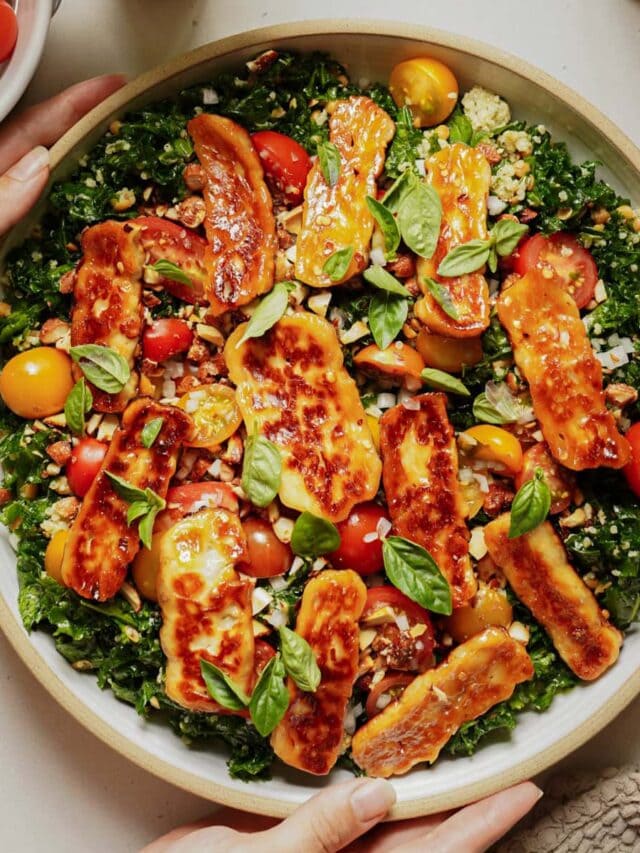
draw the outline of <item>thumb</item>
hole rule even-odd
[[[281,853],[298,853],[303,850],[307,853],[333,853],[340,850],[373,827],[386,815],[396,798],[393,786],[384,780],[360,779],[329,787],[309,800],[291,816],[276,827],[268,831],[268,849],[276,849]],[[251,840],[259,841],[261,832]]]
[[[39,146],[33,149],[12,166],[4,175],[0,176],[0,236],[25,216],[38,199],[47,182],[49,174],[49,155],[47,149]]]

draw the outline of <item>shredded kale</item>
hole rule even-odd
[[[392,114],[396,122],[396,134],[388,150],[385,165],[385,173],[388,178],[395,179],[404,171],[409,170],[417,172],[415,162],[419,155],[418,148],[423,138],[422,129],[414,127],[410,110],[406,106],[401,109],[395,111],[397,115]]]

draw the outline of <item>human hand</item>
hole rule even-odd
[[[399,823],[379,824],[395,801],[395,792],[390,783],[382,780],[359,779],[330,787],[312,798],[287,819],[280,822],[227,809],[219,811],[214,818],[215,826],[206,821],[176,829],[145,847],[143,853],[208,853],[219,850],[226,853],[258,853],[275,850],[279,853],[332,853],[346,849],[354,853],[419,853],[481,853],[498,840],[535,805],[543,793],[530,782],[520,784],[452,813],[429,816]]]
[[[30,108],[12,118],[0,128],[0,236],[24,216],[35,203],[46,185],[49,175],[49,154],[47,149],[87,112],[124,84],[125,78],[121,75],[106,75],[77,84],[46,101]]]

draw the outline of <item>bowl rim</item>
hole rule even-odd
[[[252,46],[304,36],[361,35],[381,35],[400,40],[421,41],[486,60],[542,88],[568,105],[600,134],[607,137],[611,145],[633,170],[640,174],[640,149],[599,110],[567,86],[525,61],[482,42],[428,27],[376,19],[320,19],[311,21],[286,23],[254,29],[216,40],[170,60],[141,75],[112,95],[73,126],[52,148],[50,154],[53,172],[80,142],[111,116],[155,86],[199,65]],[[122,755],[156,776],[198,796],[245,811],[284,818],[297,808],[296,804],[280,801],[277,797],[260,794],[257,784],[245,792],[231,789],[217,781],[203,778],[148,753],[144,747],[121,734],[99,715],[83,704],[46,664],[5,599],[0,594],[0,626],[19,657],[56,701],[87,729]],[[388,819],[407,819],[461,806],[540,773],[583,744],[610,722],[640,693],[640,671],[640,666],[608,702],[559,742],[551,744],[535,755],[504,772],[478,782],[470,782],[450,792],[422,796],[394,805]]]
[[[2,78],[10,71],[15,74],[11,87],[7,89],[6,81],[0,92],[0,120],[8,116],[28,87],[34,75],[43,54],[51,20],[53,13],[52,0],[32,0],[34,19],[33,27],[26,34],[31,43],[29,50],[21,63],[12,70],[12,64],[13,58],[21,46],[20,13],[24,0],[17,7],[18,25],[18,40],[14,51],[3,73]]]

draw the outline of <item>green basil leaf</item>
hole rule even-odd
[[[335,525],[329,521],[305,511],[297,518],[292,532],[291,547],[294,553],[300,556],[306,556],[315,557],[329,553],[337,549],[340,545],[340,536]]]
[[[164,419],[162,417],[158,417],[151,420],[146,423],[141,432],[141,439],[142,445],[146,448],[152,447],[160,432],[164,423]]]
[[[151,506],[158,504],[164,507],[164,500],[149,488],[143,490],[135,486],[126,480],[109,471],[104,471],[110,481],[116,493],[122,498],[129,503],[133,503],[137,501],[146,501]]]
[[[243,334],[236,344],[237,349],[247,340],[261,336],[278,322],[285,313],[288,303],[288,291],[285,283],[277,283],[268,295],[261,300],[247,324]]]
[[[390,210],[379,201],[371,196],[367,196],[366,201],[368,208],[379,227],[383,235],[385,243],[385,254],[388,259],[394,257],[400,242],[400,233],[395,218]]]
[[[189,276],[177,265],[165,259],[160,259],[148,267],[160,275],[167,279],[181,283],[189,287],[193,287],[193,283]]]
[[[381,290],[398,295],[406,297],[411,297],[410,292],[392,275],[379,265],[374,265],[364,271],[363,276],[366,281]]]
[[[437,282],[431,278],[425,277],[422,280],[437,303],[448,316],[455,320],[459,320],[459,315],[449,290],[444,284]]]
[[[78,363],[85,377],[97,388],[111,394],[117,394],[124,388],[130,378],[130,369],[125,359],[118,353],[108,347],[90,344],[71,347],[70,354],[73,360]]]
[[[200,659],[200,671],[210,696],[223,707],[230,710],[243,710],[249,703],[249,698],[240,687],[233,682],[223,670],[205,659]]]
[[[250,701],[249,708],[252,722],[262,737],[267,737],[276,727],[284,716],[289,705],[290,695],[284,679],[285,671],[280,655],[276,654],[265,666],[255,687]]]
[[[491,247],[490,240],[475,239],[462,244],[451,250],[445,257],[440,264],[437,271],[439,275],[451,277],[472,273],[480,269],[488,260]]]
[[[383,543],[383,558],[385,571],[391,583],[424,608],[445,615],[450,615],[452,611],[452,599],[450,587],[433,558],[424,548],[402,537],[390,536]]]
[[[279,448],[265,437],[255,434],[246,438],[242,475],[242,488],[251,502],[256,506],[265,507],[275,498],[280,486],[282,466],[282,460]]]
[[[283,626],[279,628],[280,649],[285,670],[301,690],[309,692],[316,692],[321,680],[321,673],[311,646],[304,638],[289,628]]]
[[[449,132],[448,141],[452,144],[457,142],[461,142],[467,145],[471,144],[473,136],[473,127],[468,117],[462,112],[456,111],[448,122]]]
[[[402,198],[398,211],[398,225],[402,238],[408,247],[418,255],[427,259],[432,257],[436,249],[440,233],[442,214],[442,208],[440,198],[437,192],[431,185],[421,182]]]
[[[341,161],[341,156],[339,151],[333,143],[327,141],[323,141],[317,145],[317,154],[321,169],[326,182],[329,186],[333,186],[337,183],[339,176]]]
[[[493,381],[486,382],[485,391],[476,398],[478,409],[477,419],[492,423],[525,423],[534,419],[533,409],[525,404],[517,397],[512,394],[505,382],[497,382]],[[493,420],[486,420],[490,416]]]
[[[473,400],[472,411],[475,418],[479,421],[491,424],[502,424],[510,422],[508,418],[505,418],[498,410],[488,399],[486,393],[482,392]]]
[[[469,397],[470,393],[464,384],[457,378],[443,371],[431,368],[425,368],[421,373],[421,377],[426,384],[433,388],[453,393],[462,396]]]
[[[503,257],[511,254],[515,249],[522,238],[529,230],[528,226],[510,219],[501,219],[495,225],[490,233],[490,239],[495,248],[498,255]]]
[[[524,483],[516,494],[511,507],[509,537],[510,539],[519,537],[533,530],[546,520],[551,504],[551,492],[544,478],[544,474],[541,468],[535,468],[534,478]]]
[[[332,281],[337,282],[341,281],[346,275],[354,253],[353,247],[347,247],[336,251],[327,259],[323,266],[323,271]]]
[[[150,510],[150,506],[146,500],[136,500],[129,505],[127,513],[127,523],[130,527],[135,520],[147,514]]]
[[[383,206],[393,213],[397,212],[405,196],[415,188],[421,182],[413,171],[408,169],[403,172],[386,193],[382,200]]]
[[[151,550],[154,524],[161,507],[156,505],[151,507],[147,513],[139,523],[138,528],[140,539],[144,547]]]
[[[371,300],[368,313],[369,327],[376,343],[379,348],[384,350],[395,340],[407,318],[409,303],[407,299],[387,292],[375,293]]]
[[[93,402],[93,397],[83,376],[74,386],[65,401],[64,412],[67,425],[72,432],[81,436],[84,435],[85,427],[85,416],[91,409]]]
[[[494,274],[496,273],[498,265],[498,256],[495,245],[492,244],[490,248],[488,260],[488,267],[491,273]]]

